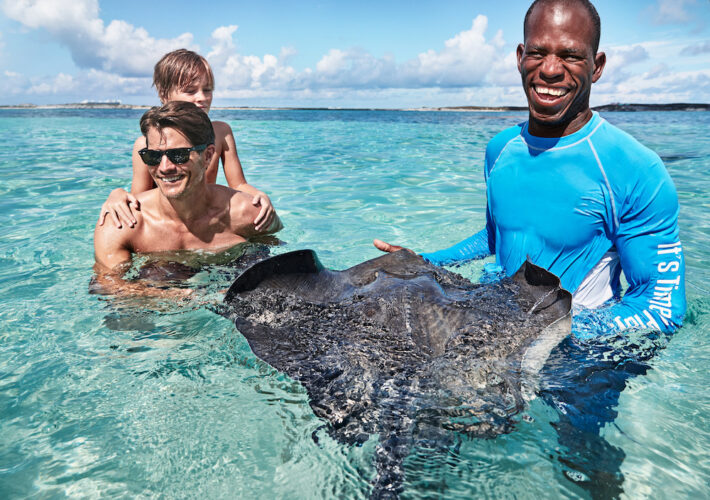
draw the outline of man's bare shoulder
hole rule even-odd
[[[106,241],[113,241],[117,243],[129,243],[141,233],[146,224],[146,219],[145,215],[155,210],[158,191],[156,188],[139,193],[135,196],[140,204],[140,209],[133,212],[137,223],[132,227],[125,225],[118,229],[114,224],[95,225],[95,242],[98,235]]]
[[[242,191],[236,190],[227,186],[217,185],[209,186],[219,192],[223,200],[228,200],[230,211],[233,217],[246,216],[247,212],[250,215],[255,211],[258,215],[258,208],[252,204],[252,196]]]
[[[154,206],[157,202],[159,194],[159,188],[154,188],[142,192],[135,195],[138,200],[141,204],[141,208],[142,207],[147,204],[150,207]]]
[[[229,215],[231,229],[234,233],[247,238],[257,233],[255,231],[253,222],[260,211],[258,206],[253,205],[252,201],[253,197],[241,191],[236,190],[226,186],[218,185],[209,185],[209,194],[217,211],[228,211]]]
[[[115,224],[96,224],[94,232],[94,249],[95,261],[99,269],[110,270],[115,269],[125,262],[129,261],[133,247],[133,241],[142,229],[143,223],[143,216],[141,211],[135,212],[136,223],[133,227],[125,225],[119,229]]]
[[[95,243],[99,240],[120,242],[127,241],[131,232],[127,229],[133,229],[128,226],[123,226],[119,228],[114,224],[104,224],[102,225],[97,222],[94,231],[94,237]],[[138,210],[135,214],[137,223],[136,225],[141,223],[143,218],[141,213]]]
[[[254,222],[260,212],[261,206],[252,204],[254,197],[247,193],[224,186],[215,185],[214,188],[221,190],[229,204],[229,209],[232,226],[236,233],[246,238],[260,234],[273,234],[284,227],[276,214],[272,223],[269,228],[264,228],[258,231],[256,230]]]

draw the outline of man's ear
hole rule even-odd
[[[215,145],[214,144],[210,144],[204,151],[204,155],[205,169],[208,167],[212,159],[212,158],[216,151]]]
[[[606,56],[604,52],[599,52],[595,55],[594,62],[594,68],[592,78],[593,83],[597,82],[602,75],[606,62]]]
[[[522,73],[521,68],[522,59],[524,54],[524,46],[523,44],[519,44],[516,51],[518,71]]]

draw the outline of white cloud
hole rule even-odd
[[[517,59],[516,52],[512,51],[503,57],[501,56],[497,56],[487,77],[488,82],[497,86],[509,86],[520,87],[521,83],[521,77],[517,67]]]
[[[22,74],[7,70],[3,72],[4,76],[0,81],[0,93],[6,97],[16,96],[23,102],[28,99],[43,103],[47,102],[58,103],[79,102],[83,100],[119,99],[128,97],[131,103],[130,96],[140,96],[140,100],[135,104],[158,104],[158,99],[151,87],[152,78],[143,77],[125,77],[112,73],[92,69],[87,71],[83,71],[76,75],[70,75],[63,73],[52,76],[28,77]]]
[[[226,100],[238,99],[245,104],[312,105],[356,106],[358,102],[372,106],[520,105],[524,103],[514,51],[506,51],[502,31],[487,38],[488,19],[480,14],[472,22],[470,27],[449,38],[437,49],[429,49],[408,60],[398,61],[391,55],[377,57],[364,48],[330,48],[309,68],[296,70],[290,62],[296,52],[292,47],[283,47],[278,54],[253,55],[240,53],[237,39],[238,25],[224,25],[213,30],[207,56],[215,72],[217,105],[227,104]],[[41,29],[70,49],[73,58],[82,69],[73,75],[63,74],[31,78],[8,70],[0,83],[0,94],[19,102],[34,99],[56,102],[75,102],[85,99],[121,99],[136,103],[158,103],[150,79],[154,63],[169,50],[192,44],[192,35],[186,32],[172,39],[155,39],[144,29],[116,19],[106,24],[99,17],[98,0],[0,0],[3,12],[29,29]],[[604,75],[592,93],[593,102],[666,102],[670,100],[710,101],[708,71],[693,71],[698,65],[698,56],[710,52],[710,41],[676,41],[652,41],[607,49],[608,60]],[[686,20],[691,0],[661,1],[655,4],[657,13],[664,12],[667,19]]]
[[[317,63],[315,71],[301,75],[301,86],[307,86],[315,88],[350,88],[354,89],[371,87],[376,88],[397,87],[402,85],[401,74],[397,74],[397,68],[394,60],[390,55],[382,58],[377,58],[362,48],[352,48],[347,50],[332,49]]]
[[[640,62],[648,60],[650,56],[647,48],[640,44],[639,45],[618,47],[613,47],[605,50],[607,61],[605,66],[603,78],[607,81],[614,82],[622,81],[628,77],[632,70],[630,66]]]
[[[50,82],[35,83],[28,89],[27,93],[31,95],[34,94],[64,94],[72,92],[76,89],[76,82],[73,76],[62,73],[58,73]]]
[[[648,50],[642,45],[635,45],[630,47],[617,48],[613,48],[606,52],[608,60],[613,64],[624,65],[628,65],[649,59]]]
[[[288,66],[287,61],[293,54],[293,49],[283,48],[279,57],[267,53],[262,59],[256,56],[243,56],[238,53],[232,37],[239,27],[237,25],[218,27],[212,34],[213,47],[207,56],[215,74],[217,88],[223,95],[235,90],[283,88],[296,77],[296,72],[292,67]]]
[[[316,71],[323,75],[330,76],[334,75],[347,67],[347,53],[338,49],[332,49],[316,64]]]
[[[114,72],[126,76],[151,76],[153,64],[165,53],[180,47],[190,47],[193,43],[193,35],[187,32],[171,39],[156,39],[150,36],[146,30],[120,20],[113,20],[107,26],[99,17],[98,0],[3,0],[2,9],[6,16],[21,23],[28,28],[43,29],[59,42],[68,47],[75,63],[81,68],[91,68]]]
[[[655,20],[657,24],[667,24],[678,23],[682,24],[687,23],[693,20],[693,18],[686,9],[689,6],[696,4],[696,0],[659,0],[655,10]]]
[[[664,103],[673,102],[710,102],[710,69],[688,62],[692,58],[682,57],[681,47],[687,47],[687,42],[665,41],[648,41],[631,46],[617,46],[606,49],[608,61],[603,75],[599,82],[594,85],[592,93],[592,105],[616,102]]]
[[[206,57],[216,63],[223,63],[229,56],[231,52],[235,52],[236,48],[233,39],[233,34],[238,30],[238,25],[230,25],[216,28],[212,33],[211,38],[213,45],[211,52]]]
[[[445,42],[445,48],[439,52],[432,50],[422,53],[414,60],[403,64],[403,71],[406,81],[414,86],[443,86],[448,87],[477,85],[483,83],[500,52],[504,43],[502,36],[502,32],[498,32],[491,41],[487,42],[485,37],[488,21],[486,16],[480,15],[473,20],[471,29],[462,32]]]
[[[710,69],[691,71],[672,71],[665,63],[660,63],[641,73],[630,75],[623,81],[615,82],[600,82],[595,85],[592,95],[595,104],[602,104],[613,102],[667,103],[672,102],[707,102],[710,98],[708,91],[703,89],[710,89]]]
[[[25,92],[28,87],[28,79],[21,74],[16,72],[5,70],[3,73],[3,78],[0,78],[0,93],[4,96],[17,96]]]
[[[118,95],[125,95],[150,96],[153,98],[145,103],[149,104],[160,104],[155,89],[151,89],[152,81],[152,77],[125,77],[117,74],[94,69],[92,69],[87,72],[82,74],[80,80],[82,89],[86,89],[90,93],[103,93],[103,98]],[[90,95],[84,98],[90,98]]]
[[[397,63],[391,55],[378,58],[362,48],[331,49],[311,68],[298,72],[288,64],[288,59],[294,53],[293,49],[284,48],[278,56],[267,54],[260,58],[256,56],[247,56],[239,54],[233,38],[238,29],[235,25],[219,27],[212,34],[212,49],[207,56],[216,74],[218,95],[235,96],[248,89],[303,91],[307,89],[317,90],[336,89],[452,87],[476,86],[486,84],[490,76],[493,81],[518,82],[514,63],[510,69],[503,69],[502,61],[510,63],[510,53],[507,57],[501,52],[505,42],[500,31],[490,40],[486,40],[487,17],[479,15],[473,21],[470,29],[463,31],[446,41],[440,51],[428,50],[408,61]]]
[[[706,41],[700,42],[694,44],[686,47],[682,50],[681,55],[697,55],[706,54],[710,53],[710,40]]]

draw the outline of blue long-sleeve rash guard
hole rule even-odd
[[[514,273],[527,258],[559,276],[564,287],[578,295],[595,273],[601,276],[609,293],[588,306],[594,307],[620,293],[619,275],[622,269],[629,285],[622,300],[601,311],[613,329],[639,328],[672,331],[681,325],[686,306],[684,284],[684,262],[677,221],[679,209],[676,190],[660,158],[653,152],[594,113],[592,119],[578,132],[559,138],[540,138],[529,134],[526,122],[499,133],[487,146],[485,161],[485,176],[487,184],[487,223],[483,230],[447,249],[422,255],[433,264],[444,265],[496,254],[497,263],[509,274]]]

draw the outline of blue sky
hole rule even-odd
[[[194,1],[80,0],[0,0],[0,104],[43,104],[117,99],[129,104],[158,104],[152,84],[152,65],[167,51],[186,46],[208,57],[216,77],[214,106],[242,105],[247,106],[411,107],[465,105],[521,105],[525,103],[514,59],[515,46],[522,41],[522,22],[529,0],[347,1],[212,0],[202,9]],[[592,104],[616,102],[710,102],[710,0],[596,0],[603,26],[600,48],[608,54],[606,73],[593,89]]]

